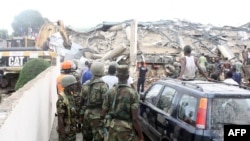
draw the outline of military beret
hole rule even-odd
[[[128,65],[118,65],[117,68],[117,74],[121,75],[124,74],[129,74],[129,69]]]

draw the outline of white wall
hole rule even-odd
[[[57,66],[53,66],[47,69],[39,75],[34,79],[27,83],[25,86],[14,93],[3,102],[0,105],[0,141],[48,141],[49,139],[56,111],[56,102],[57,98],[56,89],[56,78],[60,72],[60,67],[59,62]],[[3,113],[1,116],[1,111],[7,111],[7,116],[8,117],[4,118]]]

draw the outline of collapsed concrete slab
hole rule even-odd
[[[140,51],[143,53],[153,53],[152,50],[155,50],[156,54],[160,49],[162,53],[175,54],[179,54],[185,45],[190,45],[194,48],[194,52],[199,54],[203,52],[208,55],[217,55],[214,49],[220,45],[228,47],[232,52],[234,54],[240,54],[242,49],[242,45],[249,45],[249,29],[241,27],[231,27],[227,26],[221,27],[217,27],[210,25],[205,25],[178,20],[179,21],[175,21],[165,20],[167,21],[145,22],[138,22],[137,38],[141,41]],[[99,53],[104,53],[109,51],[124,44],[129,48],[130,42],[130,38],[129,36],[131,20],[120,22],[104,22],[100,24],[95,27],[85,31],[76,31],[72,29],[68,28],[67,29],[68,34],[72,36],[72,40],[78,43],[84,47],[88,47],[93,49]]]
[[[230,26],[218,27],[211,25],[204,25],[197,23],[192,23],[187,21],[179,20],[174,21],[170,20],[161,20],[163,21],[147,22],[138,22],[137,33],[138,44],[137,51],[137,56],[135,62],[145,61],[152,72],[148,73],[158,78],[165,77],[168,75],[166,65],[173,64],[174,61],[178,61],[179,57],[183,56],[182,50],[185,45],[191,45],[193,49],[193,54],[198,57],[202,52],[208,57],[213,57],[233,59],[238,59],[242,60],[242,56],[241,53],[244,45],[250,46],[249,36],[250,30],[250,26],[232,27]],[[83,31],[77,31],[71,28],[67,28],[67,31],[73,41],[79,44],[84,48],[88,48],[92,50],[92,53],[83,53],[84,56],[90,59],[102,59],[112,61],[116,60],[122,56],[126,59],[129,58],[131,23],[134,20],[127,20],[122,22],[104,22],[90,29]]]

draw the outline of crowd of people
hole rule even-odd
[[[138,141],[136,140],[143,141],[144,139],[141,127],[139,121],[138,109],[139,107],[139,94],[144,92],[144,85],[148,69],[144,62],[140,62],[138,69],[138,74],[137,87],[134,86],[132,77],[129,74],[129,65],[124,63],[120,64],[113,62],[110,63],[106,75],[105,73],[104,64],[97,61],[91,63],[87,61],[85,63],[85,67],[81,69],[80,75],[75,72],[72,68],[74,62],[70,61],[64,61],[61,65],[61,74],[57,80],[57,85],[58,99],[57,104],[58,126],[59,141],[76,141],[76,133],[82,133],[84,141],[101,141],[105,140],[114,141]],[[233,85],[242,85],[244,73],[243,64],[250,64],[250,59],[248,58],[246,62],[242,62],[241,60],[231,61],[226,58],[224,60],[213,57],[208,59],[203,53],[200,57],[192,56],[192,47],[188,45],[184,47],[184,57],[181,57],[178,62],[173,62],[174,70],[169,77],[180,79],[184,81],[188,81],[198,79],[204,79],[210,81],[221,81]],[[250,85],[250,78],[247,79],[248,83]]]
[[[114,141],[125,141],[129,140],[134,141],[143,141],[144,139],[139,121],[138,109],[139,107],[139,96],[137,91],[133,85],[132,79],[129,75],[129,64],[119,64],[115,62],[111,62],[108,68],[108,73],[105,75],[104,65],[103,63],[95,61],[91,63],[87,61],[85,63],[85,67],[83,68],[80,76],[75,74],[75,72],[72,68],[74,62],[70,61],[64,61],[61,65],[61,75],[58,76],[57,83],[58,100],[56,105],[57,107],[59,141],[76,141],[76,133],[82,133],[83,139],[85,141],[101,141],[105,140]],[[145,76],[147,69],[142,62],[139,71],[139,78],[140,83],[138,85],[140,92],[144,92],[144,86]]]
[[[184,57],[181,57],[177,63],[177,61],[172,64],[174,67],[170,77],[179,79],[184,80],[191,80],[198,79],[212,81],[218,81],[231,84],[238,85],[250,85],[250,76],[248,76],[247,72],[243,69],[244,65],[249,65],[250,64],[250,60],[247,59],[249,58],[244,59],[245,64],[244,64],[242,60],[229,60],[228,58],[210,57],[205,57],[205,54],[203,53],[198,57],[193,56],[191,52],[192,50],[191,46],[188,45],[184,47]],[[248,48],[248,52],[244,51],[243,50],[242,56],[246,55],[246,52],[250,54],[250,50]],[[247,50],[246,47],[245,50]]]

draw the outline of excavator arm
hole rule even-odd
[[[58,28],[61,35],[64,41],[63,44],[66,49],[70,49],[72,45],[72,43],[68,36],[64,27],[64,25],[62,21],[60,19],[57,23]]]
[[[51,34],[53,34],[57,32],[56,29],[55,25],[51,22],[47,23],[46,23],[42,25],[40,29],[38,34],[38,38],[36,39],[38,39],[35,44],[35,46],[40,48],[44,45],[43,44]]]
[[[43,25],[42,26],[39,31],[38,35],[38,39],[35,45],[35,46],[40,48],[44,45],[43,44],[47,39],[49,37],[53,34],[59,31],[59,32],[63,39],[64,40],[63,45],[66,49],[70,49],[72,44],[72,43],[67,34],[63,23],[61,20],[58,20],[56,23],[58,24],[56,25],[52,22],[46,23]]]

